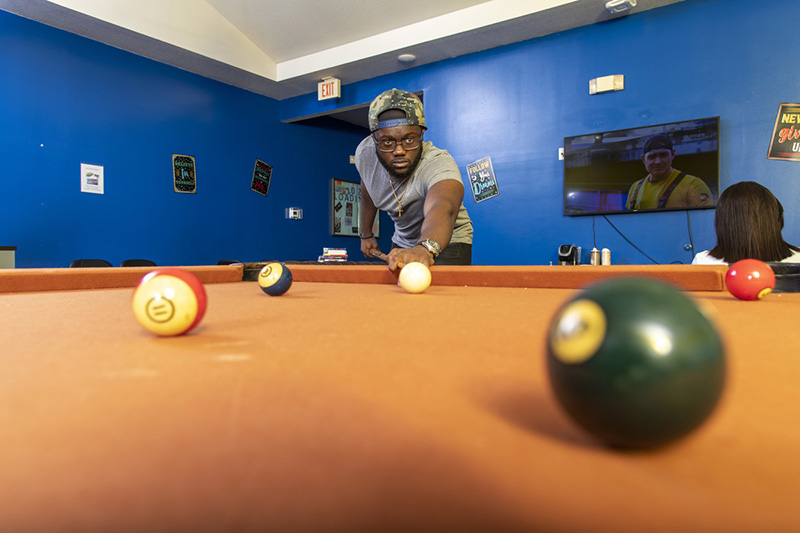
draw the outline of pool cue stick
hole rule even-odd
[[[379,254],[373,254],[373,258],[381,259],[382,260],[388,263],[388,257],[387,255],[380,252],[377,253]],[[397,264],[397,268],[402,269],[405,265],[406,264],[398,260]]]

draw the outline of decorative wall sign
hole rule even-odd
[[[768,154],[768,159],[800,161],[800,104],[794,103],[783,103],[779,106]]]
[[[97,194],[104,194],[104,167],[99,165],[94,165],[81,163],[81,192]]]
[[[192,156],[172,154],[174,186],[174,192],[179,193],[196,193],[196,176],[195,157]]]
[[[493,197],[499,195],[499,189],[490,157],[488,156],[466,165],[468,180],[476,203]]]
[[[331,179],[331,235],[340,236],[359,237],[360,212],[361,196],[360,183],[343,180]],[[379,238],[379,213],[377,213],[371,233]]]
[[[268,194],[272,171],[272,166],[260,160],[256,159],[251,186],[251,190],[256,192],[266,197]]]

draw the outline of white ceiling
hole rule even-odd
[[[404,4],[374,0],[0,0],[0,9],[241,88],[278,99],[316,92],[318,81],[327,76],[340,77],[343,85],[415,66],[546,35],[624,15],[611,15],[605,8],[606,0],[432,0]],[[640,0],[626,15],[655,8],[684,0]],[[399,63],[397,57],[405,52],[417,56],[411,65]]]

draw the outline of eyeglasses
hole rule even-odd
[[[399,142],[404,151],[413,150],[419,147],[421,139],[416,136],[409,136],[411,137],[406,137],[399,141],[389,138],[375,139],[379,151],[386,152],[394,152],[396,149]]]

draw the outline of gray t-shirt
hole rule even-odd
[[[364,185],[377,208],[388,213],[394,222],[395,230],[392,241],[403,247],[412,247],[418,242],[424,217],[424,201],[430,187],[443,180],[451,179],[456,180],[463,184],[458,166],[448,152],[437,148],[430,142],[424,142],[422,156],[420,162],[411,178],[400,185],[394,184],[394,195],[388,172],[381,164],[375,151],[375,143],[372,136],[368,136],[358,146],[355,156],[355,164]],[[450,243],[472,243],[473,226],[462,202],[454,227]],[[398,202],[395,196],[402,199],[403,216],[398,216]]]

